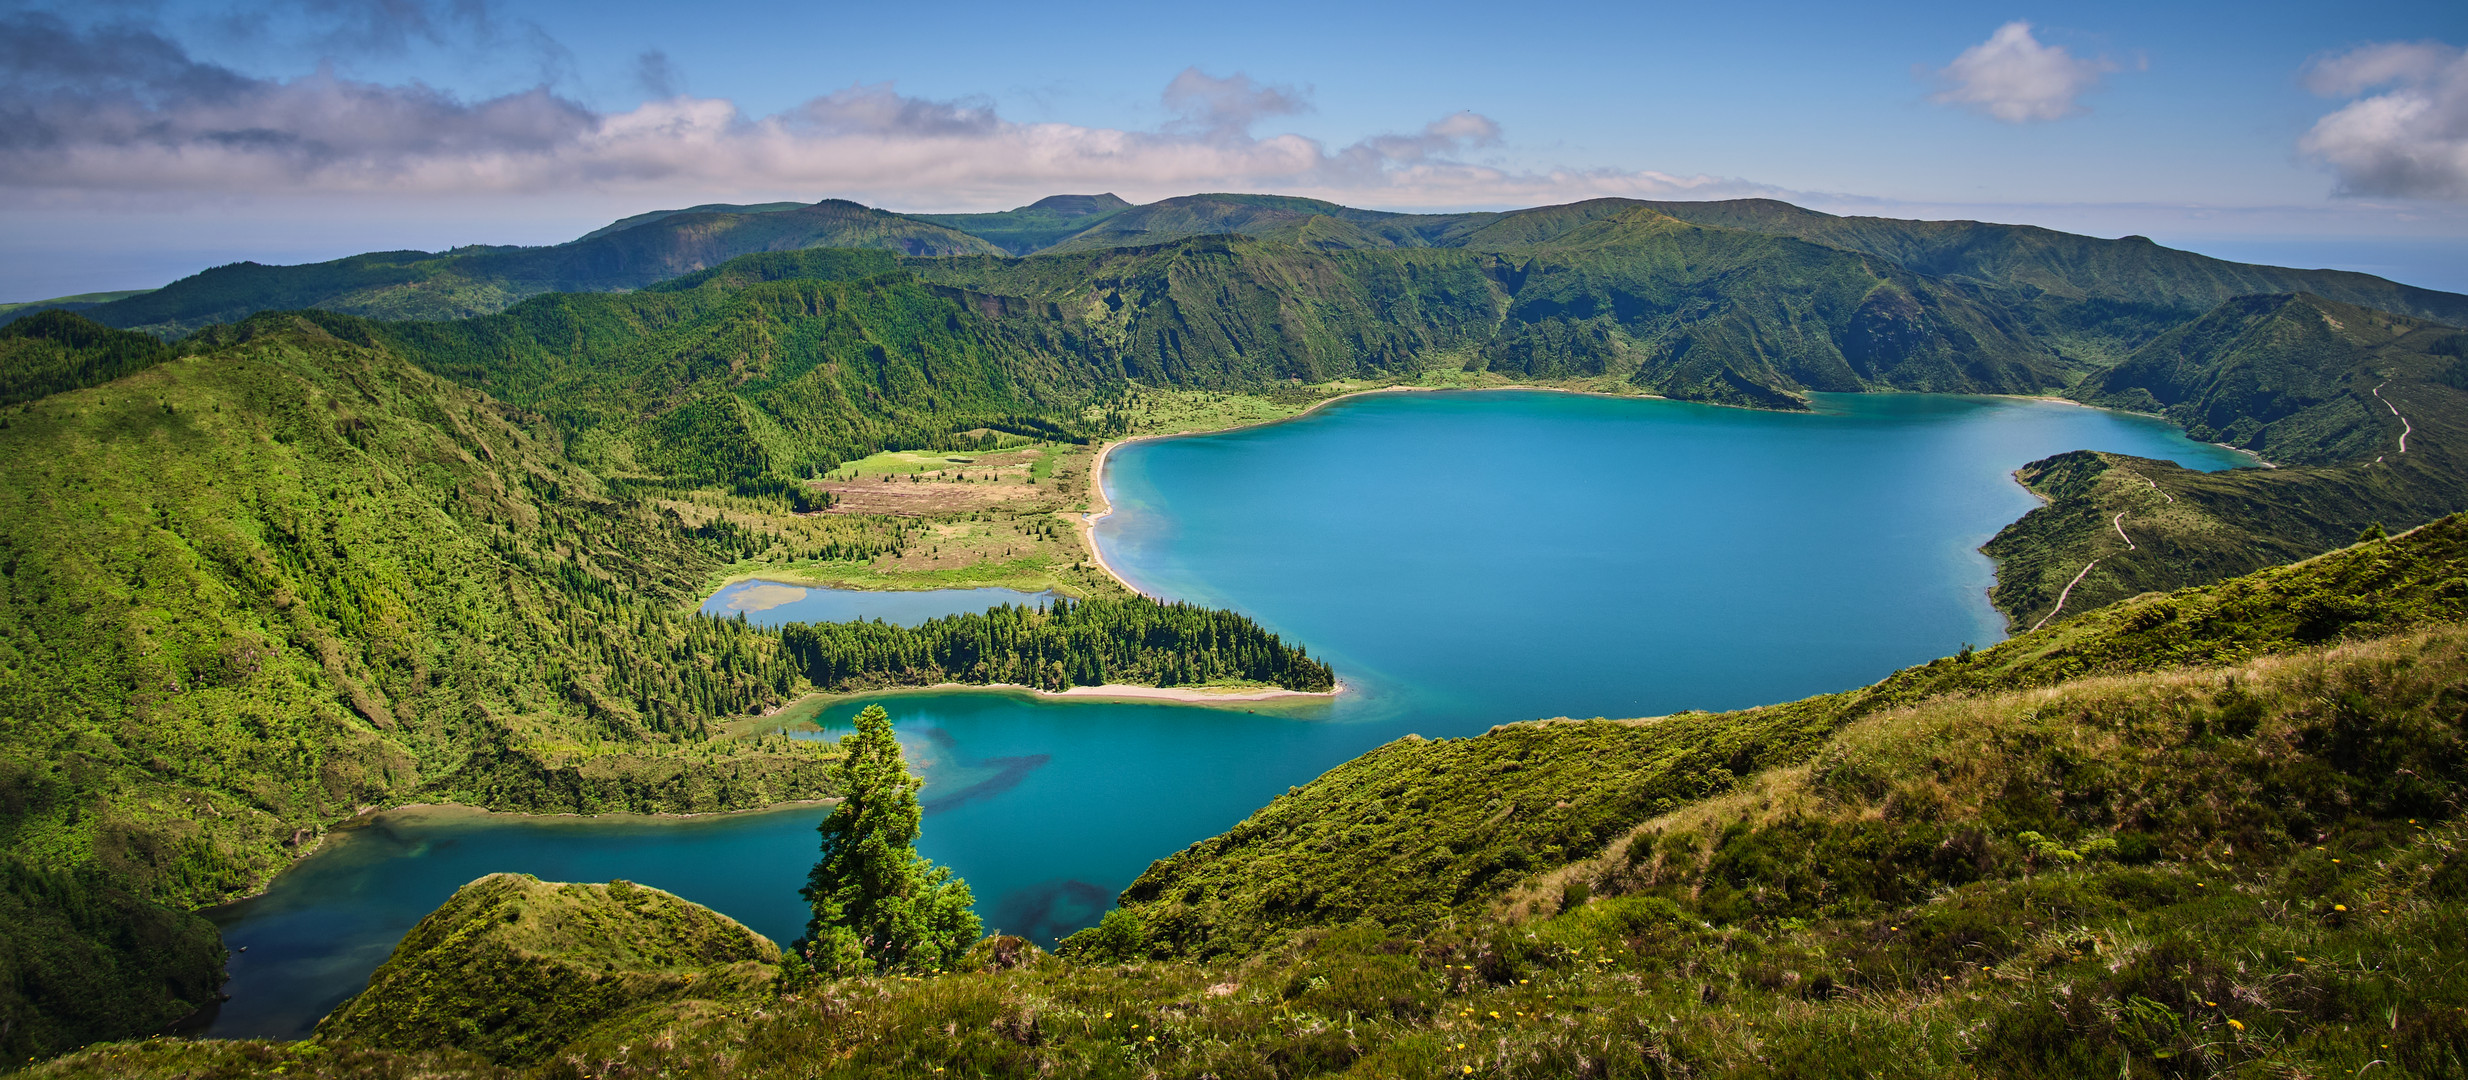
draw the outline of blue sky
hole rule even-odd
[[[1016,5],[528,3],[521,0],[309,0],[261,4],[107,2],[0,5],[0,234],[0,300],[149,284],[234,258],[295,262],[378,248],[557,242],[628,212],[701,202],[845,197],[900,210],[997,210],[1057,191],[1113,190],[1137,201],[1206,190],[1285,191],[1392,209],[1502,208],[1613,194],[1679,198],[1773,196],[1836,212],[2028,222],[2108,236],[2136,233],[2230,257],[2362,268],[2437,287],[2468,289],[2468,11],[2459,3],[1910,5],[1885,10],[1822,3],[1570,4],[1526,12],[1491,4]]]

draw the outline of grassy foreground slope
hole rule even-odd
[[[850,979],[764,1000],[724,991],[604,1015],[520,1075],[557,1078],[1016,1075],[1118,1077],[1909,1077],[2458,1076],[2468,1067],[2468,848],[2459,817],[2468,770],[2468,521],[2450,521],[2202,590],[2120,604],[1986,651],[1922,665],[1862,691],[1719,716],[1507,725],[1470,740],[1403,740],[1325,776],[1143,878],[1208,893],[1142,901],[1051,957],[1013,938],[983,942],[960,971],[924,979]],[[37,1068],[41,1077],[216,1075],[280,1065],[291,1075],[508,1075],[497,1064],[373,1050],[337,1022],[309,1045],[160,1041],[93,1048]],[[431,974],[466,970],[471,957],[424,938],[395,962]],[[1462,866],[1487,864],[1512,844],[1529,860],[1466,889]],[[1319,905],[1241,920],[1299,886],[1321,890]],[[465,1016],[555,1011],[476,995]],[[500,935],[469,911],[450,921],[485,942]],[[1589,835],[1553,850],[1541,841],[1580,821]],[[390,983],[370,1003],[402,1000]]]
[[[783,701],[802,681],[770,636],[673,613],[716,556],[711,542],[572,465],[543,419],[433,376],[388,351],[346,343],[295,317],[266,316],[189,343],[182,356],[105,384],[0,409],[0,799],[0,874],[9,906],[43,916],[1,921],[0,1048],[22,1055],[157,1026],[204,1002],[221,978],[211,929],[181,911],[254,889],[339,819],[416,795],[511,809],[681,811],[749,807],[823,792],[824,761],[792,747],[713,741],[720,721]],[[110,983],[124,1003],[103,1008],[93,983]]]
[[[723,915],[656,889],[616,880],[607,884],[544,884],[527,875],[491,874],[466,885],[406,935],[386,964],[373,973],[367,990],[344,1003],[319,1024],[319,1039],[411,1051],[453,1048],[507,1064],[535,1064],[610,1016],[674,999],[766,998],[782,954],[775,944]]]

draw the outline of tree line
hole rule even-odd
[[[1115,599],[1061,600],[1042,606],[1004,605],[985,612],[936,618],[911,629],[879,621],[791,625],[781,628],[782,649],[817,688],[836,692],[944,683],[1017,684],[1045,690],[1122,683],[1185,687],[1223,681],[1262,682],[1297,691],[1326,692],[1336,686],[1331,668],[1236,612],[1136,597]]]

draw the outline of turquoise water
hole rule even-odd
[[[907,591],[880,591],[828,588],[757,579],[731,583],[701,604],[701,613],[724,618],[742,614],[755,626],[774,627],[793,622],[839,622],[877,619],[903,626],[916,626],[930,619],[954,614],[982,612],[1005,604],[1036,606],[1050,602],[1057,595],[1051,592],[1030,593],[1001,587]]]
[[[1640,715],[1752,705],[1864,684],[1902,666],[2001,638],[2002,619],[1984,602],[1992,567],[1974,548],[2035,504],[2007,475],[2022,463],[2068,449],[2101,448],[2218,469],[2242,462],[2233,452],[2188,441],[2158,421],[2042,402],[1935,396],[1824,396],[1813,416],[1532,392],[1377,395],[1346,401],[1293,422],[1217,435],[1136,443],[1112,454],[1105,479],[1117,511],[1097,527],[1108,560],[1149,592],[1239,609],[1333,663],[1348,691],[1333,703],[1233,709],[1044,700],[995,692],[883,696],[927,782],[923,851],[969,879],[989,926],[1048,939],[1089,922],[1152,860],[1222,830],[1291,785],[1401,734],[1469,736],[1500,722],[1550,716]],[[220,1036],[295,1035],[359,986],[403,932],[469,879],[500,869],[574,881],[628,877],[714,906],[785,943],[803,926],[796,890],[812,860],[819,807],[678,822],[399,815],[336,837],[259,898],[217,913],[236,955],[228,1003],[211,1030]],[[863,702],[844,701],[817,719],[837,731]]]

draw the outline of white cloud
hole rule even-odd
[[[263,79],[192,59],[180,45],[143,28],[80,29],[46,13],[0,16],[0,189],[49,198],[180,193],[203,196],[359,193],[452,196],[587,192],[685,198],[841,196],[908,206],[996,206],[1061,190],[1113,190],[1138,198],[1205,190],[1265,189],[1397,206],[1501,205],[1608,195],[1709,197],[1763,190],[1737,181],[1627,170],[1512,169],[1471,159],[1502,142],[1499,124],[1475,112],[1451,113],[1409,134],[1376,134],[1338,148],[1295,134],[1253,135],[1255,124],[1309,109],[1305,91],[1187,69],[1169,82],[1160,99],[1179,119],[1151,131],[1005,120],[989,100],[937,101],[901,95],[889,84],[850,86],[773,115],[749,115],[729,101],[681,94],[663,56],[645,55],[643,81],[669,93],[625,111],[599,112],[545,87],[471,102],[425,86],[356,82],[325,69],[294,79]]]
[[[2061,46],[2044,45],[2034,37],[2030,23],[2015,20],[1998,28],[1987,41],[1963,51],[1950,65],[1935,74],[1945,87],[1930,97],[1935,102],[1969,108],[2008,123],[2057,120],[2084,112],[2077,99],[2098,87],[2106,73],[2116,70],[2116,65],[2103,58],[2076,58]]]
[[[1181,118],[1173,125],[1176,129],[1214,137],[1238,137],[1247,135],[1254,124],[1269,117],[1301,114],[1309,110],[1308,94],[1286,85],[1260,85],[1242,72],[1223,78],[1209,76],[1196,67],[1187,68],[1170,81],[1162,96],[1164,104]]]
[[[2319,121],[2300,139],[2299,150],[2333,169],[2341,194],[2468,201],[2468,53],[2438,42],[2371,44],[2316,61],[2306,72],[2307,86],[2322,96],[2357,98]]]

